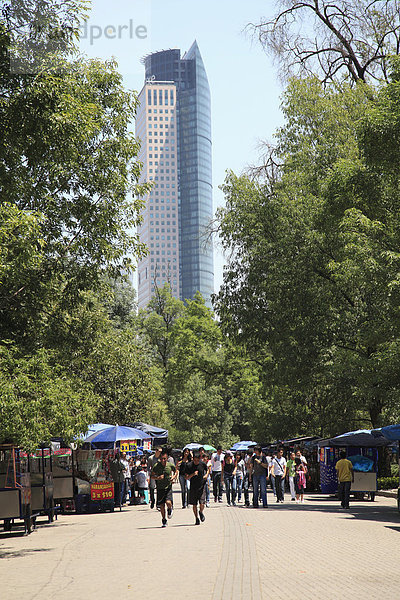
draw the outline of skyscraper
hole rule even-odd
[[[192,298],[198,290],[210,306],[213,289],[213,255],[211,242],[207,237],[207,227],[212,217],[211,134],[210,92],[205,69],[196,41],[181,59],[180,49],[171,49],[151,54],[144,58],[145,72],[145,84],[139,95],[139,106],[136,124],[136,133],[142,143],[140,158],[144,165],[142,180],[152,180],[154,186],[147,198],[139,234],[150,250],[148,256],[138,263],[138,293],[139,309],[147,304],[154,292],[154,281],[159,286],[170,280],[173,295],[182,299]]]

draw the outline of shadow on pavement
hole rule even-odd
[[[400,525],[399,527],[391,526],[386,525],[385,528],[392,529],[394,531],[396,531],[400,533]]]
[[[32,554],[40,552],[47,552],[51,550],[47,548],[28,549],[14,550],[10,550],[6,547],[4,548],[0,548],[0,559],[17,558],[23,557],[29,554]]]
[[[394,501],[393,506],[384,506],[377,504],[376,499],[374,502],[368,501],[363,502],[358,500],[355,503],[350,500],[350,508],[345,510],[341,508],[337,498],[318,495],[305,497],[305,504],[298,504],[287,501],[283,504],[272,501],[268,505],[269,511],[278,510],[291,510],[289,511],[336,513],[344,517],[351,517],[355,519],[375,521],[385,523],[400,523],[400,514],[397,509],[397,505]],[[238,508],[252,511],[261,509],[254,509],[250,507],[240,506]],[[395,527],[395,529],[400,531],[400,527]]]

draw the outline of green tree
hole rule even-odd
[[[2,354],[0,396],[3,416],[0,435],[26,444],[48,439],[50,434],[63,436],[67,439],[84,428],[108,402],[109,413],[120,415],[122,403],[129,404],[129,414],[135,415],[149,402],[149,408],[158,414],[164,408],[158,404],[157,377],[142,377],[145,353],[130,340],[124,331],[117,331],[104,310],[99,309],[98,295],[103,294],[105,277],[117,278],[131,268],[132,256],[141,254],[145,249],[133,231],[138,221],[143,197],[150,187],[138,183],[141,170],[137,157],[139,144],[130,131],[130,122],[135,116],[137,96],[125,91],[115,63],[73,58],[74,38],[85,3],[71,1],[62,3],[6,3],[0,24],[0,187],[2,198],[0,213],[0,347]],[[128,317],[117,310],[117,300],[110,313],[123,329]],[[10,58],[21,58],[19,71],[10,70]],[[99,342],[107,338],[111,351],[108,355]],[[51,46],[55,30],[62,35],[56,45]],[[97,352],[99,362],[90,364]],[[39,53],[30,56],[29,48]]]

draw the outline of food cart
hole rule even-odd
[[[35,520],[37,516],[43,515],[47,516],[50,523],[53,522],[55,513],[54,506],[54,491],[53,470],[52,451],[51,447],[42,446],[33,453],[27,455],[28,459],[31,484],[31,504],[32,518]]]
[[[114,486],[111,475],[110,464],[115,455],[114,449],[78,449],[73,454],[74,496],[75,511],[79,513],[86,512],[95,512],[114,511]]]
[[[31,496],[30,475],[28,465],[28,460],[26,454],[22,453],[21,449],[11,444],[0,445],[0,518],[4,523],[4,531],[11,531],[15,519],[19,519],[23,520],[25,533],[30,533],[32,528],[31,513]]]
[[[377,489],[378,465],[378,448],[389,444],[388,440],[380,433],[373,433],[369,430],[358,430],[353,432],[349,432],[329,439],[318,441],[319,453],[321,492],[328,494],[335,494],[338,489],[338,484],[335,466],[339,458],[340,450],[345,449],[348,458],[353,464],[354,481],[351,486],[351,493],[358,494],[368,493],[371,500],[374,500]]]
[[[89,435],[84,441],[84,448],[93,450],[94,449],[106,451],[112,451],[113,458],[117,452],[125,452],[128,457],[135,456],[151,451],[151,442],[152,444],[151,435],[140,430],[126,426],[118,426],[108,427]]]

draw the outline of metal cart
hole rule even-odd
[[[30,478],[27,455],[20,450],[22,449],[10,444],[5,445],[0,445],[0,518],[4,523],[4,531],[11,531],[14,522],[17,518],[24,521],[24,533],[30,533],[32,529],[31,510],[31,493]]]

